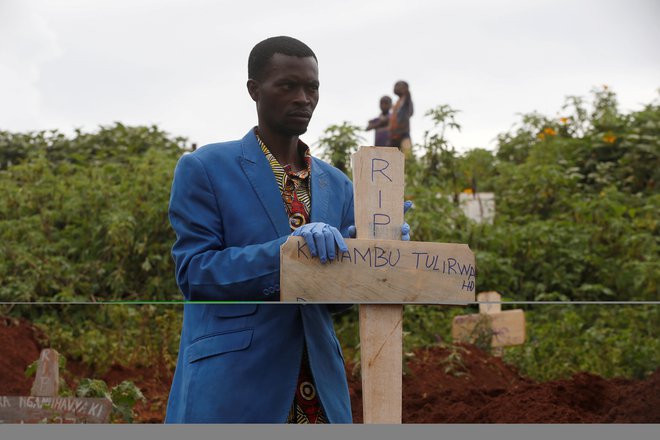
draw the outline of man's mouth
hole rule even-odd
[[[297,119],[311,119],[312,115],[312,113],[307,111],[297,111],[289,113],[289,117]]]

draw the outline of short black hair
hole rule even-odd
[[[294,38],[286,36],[271,37],[260,42],[251,50],[248,60],[248,78],[253,79],[258,81],[262,80],[268,63],[274,54],[278,53],[289,56],[294,56],[302,58],[307,57],[313,57],[318,63],[318,59],[312,50],[304,43]]]

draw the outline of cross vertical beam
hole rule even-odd
[[[360,304],[359,310],[362,382],[364,423],[402,423],[402,305]],[[363,147],[352,156],[353,168],[355,221],[358,239],[371,239],[400,240],[403,221],[404,169],[404,156],[398,149],[386,147]]]
[[[477,302],[479,302],[479,314],[490,314],[501,313],[501,296],[498,292],[492,291],[487,292],[482,292],[477,295]],[[503,346],[491,347],[491,352],[494,356],[499,357],[503,357]]]

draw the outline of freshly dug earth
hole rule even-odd
[[[417,351],[408,364],[408,370],[403,379],[403,423],[656,423],[660,422],[660,368],[644,381],[621,379],[607,380],[589,373],[579,373],[568,379],[540,383],[520,376],[515,368],[471,345],[459,345],[449,348],[436,347]],[[354,422],[362,423],[361,390],[361,379],[348,369]]]
[[[24,373],[28,365],[39,358],[41,347],[45,342],[45,336],[37,329],[24,320],[0,316],[0,395],[29,395],[30,390],[34,379],[26,377]]]
[[[445,348],[435,347],[416,351],[415,356],[408,361],[403,383],[403,423],[660,423],[660,369],[643,381],[620,379],[606,379],[587,373],[579,373],[568,379],[540,383],[520,376],[515,368],[471,345],[461,345]],[[25,368],[39,356],[40,349],[48,345],[41,333],[25,321],[0,317],[0,395],[29,395],[33,378],[24,377]],[[100,377],[111,387],[125,380],[131,380],[141,389],[147,401],[136,406],[137,422],[158,423],[163,422],[172,374],[158,362],[148,366],[114,366]],[[347,365],[354,422],[362,423],[361,388],[359,373],[355,374],[353,366]],[[68,360],[67,367],[69,373],[62,376],[72,385],[82,377],[93,377],[94,373],[84,365]]]
[[[110,388],[126,380],[132,380],[146,397],[145,402],[139,402],[135,407],[136,421],[146,423],[163,423],[173,371],[169,371],[157,362],[147,367],[113,365],[107,372],[97,376],[88,366],[67,358],[65,371],[60,372],[61,379],[65,380],[70,387],[74,388],[79,380],[87,377],[104,379]],[[0,395],[29,395],[35,377],[25,377],[26,367],[39,358],[40,350],[49,347],[47,338],[41,331],[26,320],[4,317],[0,316]]]

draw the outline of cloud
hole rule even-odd
[[[13,130],[32,129],[39,125],[40,105],[40,94],[37,84],[42,66],[47,62],[58,57],[61,53],[56,36],[44,18],[37,12],[33,1],[27,0],[7,0],[0,3],[0,93],[3,103],[0,107],[0,120],[3,124],[2,129],[10,128]]]
[[[431,124],[424,111],[443,103],[460,110],[459,120],[464,130],[448,134],[458,148],[493,146],[491,140],[518,120],[516,114],[537,110],[551,116],[558,111],[565,95],[587,95],[592,86],[607,83],[619,94],[622,109],[632,109],[656,96],[659,65],[654,43],[660,35],[657,0],[586,0],[576,3],[569,0],[519,0],[444,2],[433,0],[340,0],[324,3],[287,0],[278,1],[222,2],[207,0],[0,0],[0,127],[14,131],[53,127],[69,133],[75,127],[89,129],[118,120],[128,124],[155,124],[200,144],[242,136],[256,121],[254,107],[245,90],[247,54],[255,43],[268,36],[286,34],[300,38],[312,47],[320,59],[321,99],[304,140],[313,145],[328,125],[348,121],[361,126],[377,114],[380,95],[391,94],[394,81],[405,78],[411,85],[415,107],[412,123],[413,142],[420,142]],[[371,142],[374,133],[365,133],[366,142]]]

